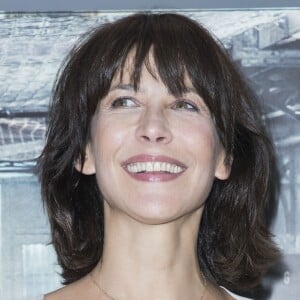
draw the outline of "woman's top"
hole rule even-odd
[[[236,300],[251,300],[253,299],[243,297],[235,294],[231,292],[223,287],[220,288],[222,288]],[[41,299],[36,299],[39,300],[43,300]]]

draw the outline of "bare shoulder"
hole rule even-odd
[[[90,294],[90,284],[88,280],[85,277],[77,281],[50,293],[46,295],[45,294],[44,300],[80,300],[93,299],[93,295]]]
[[[77,297],[74,298],[74,295],[76,295],[77,287],[76,289],[76,284],[72,284],[74,283],[71,284],[54,291],[49,293],[50,294],[45,295],[44,300],[60,300],[64,299],[66,300],[77,299]]]

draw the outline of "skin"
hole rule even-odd
[[[83,174],[96,174],[97,181],[104,197],[105,221],[105,240],[102,260],[91,273],[95,281],[108,293],[116,299],[160,299],[167,300],[192,299],[199,300],[205,291],[205,300],[234,299],[222,289],[204,281],[197,260],[196,248],[199,224],[202,215],[204,204],[215,178],[223,180],[228,178],[230,171],[224,164],[225,153],[218,137],[214,123],[204,101],[194,90],[188,78],[186,78],[187,93],[178,97],[171,95],[158,76],[153,77],[144,66],[142,72],[140,86],[136,93],[130,84],[130,69],[131,61],[130,56],[121,82],[118,76],[112,82],[110,92],[101,102],[91,124],[91,140],[86,150],[87,158],[83,167]],[[174,180],[163,182],[141,182],[130,177],[122,167],[122,162],[132,156],[140,153],[155,155],[166,155],[181,161],[187,166],[185,172]],[[45,300],[60,299],[108,299],[87,276],[80,280],[46,296]],[[150,56],[151,69],[155,72],[155,66]]]

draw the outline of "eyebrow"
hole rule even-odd
[[[131,84],[119,84],[112,86],[110,89],[110,91],[116,90],[118,89],[130,91],[134,91],[134,86]]]
[[[197,90],[193,87],[184,87],[183,92],[184,93],[193,93],[198,94]]]
[[[120,83],[120,84],[115,85],[110,88],[110,91],[118,90],[135,91],[134,85],[130,84],[124,84]],[[182,94],[189,93],[193,93],[199,95],[194,87],[184,87]],[[143,92],[143,89],[140,89],[138,88],[139,91]],[[171,94],[170,91],[169,93]]]

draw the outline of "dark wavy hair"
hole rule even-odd
[[[128,16],[111,23],[104,24],[83,35],[64,62],[58,74],[52,95],[46,144],[37,165],[41,183],[43,201],[47,209],[51,227],[52,239],[58,258],[65,284],[78,280],[92,270],[101,258],[104,240],[104,229],[103,198],[95,180],[95,175],[87,176],[75,170],[76,161],[84,161],[86,146],[90,137],[90,123],[102,98],[108,93],[112,79],[122,71],[129,54],[134,52],[134,57],[131,78],[134,87],[138,88],[143,64],[149,64],[149,50],[153,51],[153,56],[160,78],[172,94],[177,95],[183,93],[185,89],[184,76],[188,75],[196,91],[204,100],[214,119],[218,134],[226,153],[225,165],[231,168],[230,178],[223,181],[216,179],[205,205],[198,236],[198,256],[200,268],[209,280],[235,291],[244,291],[258,285],[267,269],[272,265],[278,256],[278,251],[271,239],[265,220],[265,208],[269,198],[274,160],[273,148],[262,122],[256,99],[240,73],[218,41],[205,29],[196,22],[182,15],[165,13],[141,13]]]

